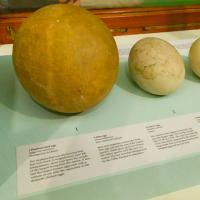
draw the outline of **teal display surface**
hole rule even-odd
[[[74,115],[62,115],[48,111],[34,102],[24,90],[16,78],[12,63],[11,56],[1,56],[0,59],[0,199],[10,200],[14,200],[18,199],[17,195],[16,158],[16,147],[20,145],[35,143],[53,139],[90,133],[94,131],[101,130],[165,118],[200,111],[200,80],[190,71],[187,57],[184,57],[186,65],[186,75],[185,80],[180,88],[174,93],[168,96],[160,97],[148,94],[136,86],[131,80],[128,74],[127,65],[127,59],[121,59],[120,72],[117,82],[109,96],[104,101],[94,108],[86,112]],[[64,186],[58,188],[25,198],[27,200],[42,200],[46,199],[55,200],[75,199],[77,200],[90,199],[101,200],[99,199],[109,200],[113,199],[118,200],[127,199],[142,200],[181,189],[200,184],[200,155],[194,155],[178,160],[173,160],[157,165],[119,173],[120,174],[97,177],[93,180],[91,180],[69,186]]]

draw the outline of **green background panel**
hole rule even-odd
[[[168,6],[183,5],[198,4],[200,4],[200,0],[144,0],[144,6]]]
[[[11,56],[2,56],[0,59],[0,199],[13,200],[17,200],[16,157],[16,147],[20,145],[35,143],[74,135],[75,136],[86,133],[148,121],[195,112],[200,112],[200,79],[195,76],[190,70],[188,60],[184,57],[186,65],[186,77],[181,87],[174,93],[168,96],[160,97],[148,94],[136,86],[130,79],[127,69],[127,59],[121,59],[120,72],[117,82],[112,91],[104,101],[94,108],[86,112],[75,115],[62,115],[48,111],[34,102],[24,90],[16,79],[11,60]],[[139,169],[134,169],[116,174],[108,174],[103,177],[96,177],[92,180],[87,180],[84,182],[52,189],[48,191],[25,198],[27,200],[53,200],[57,199],[62,200],[70,199],[81,200],[85,200],[91,199],[98,200],[142,200],[170,192],[200,184],[200,155],[199,154],[179,159],[144,167]]]

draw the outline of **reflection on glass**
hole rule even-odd
[[[0,0],[0,11],[11,11],[28,10],[33,10],[49,4],[60,3],[76,3],[80,1],[78,0]]]

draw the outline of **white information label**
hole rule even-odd
[[[114,173],[158,163],[162,161],[171,160],[196,153],[200,152],[200,113],[196,113],[187,115],[134,125],[106,130],[88,134],[34,144],[17,147],[17,178],[18,192],[19,196],[27,195],[35,192],[44,191],[51,188],[86,180],[104,175],[114,174]]]

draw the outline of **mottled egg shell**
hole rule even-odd
[[[129,70],[131,75],[133,79],[138,85],[140,87],[144,90],[150,93],[157,95],[166,95],[176,90],[184,79],[185,73],[185,69],[183,60],[181,56],[175,48],[175,47],[165,41],[161,39],[152,37],[148,37],[140,40],[133,46],[130,52],[129,57]]]
[[[190,49],[189,53],[190,65],[192,70],[196,75],[200,77],[200,37],[199,39],[195,40]]]

